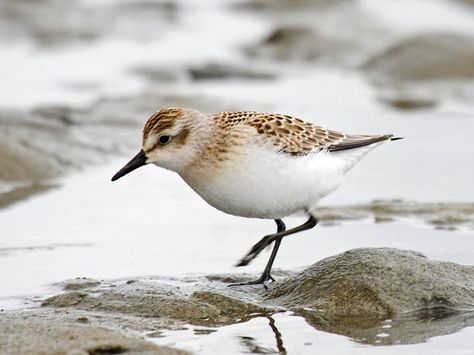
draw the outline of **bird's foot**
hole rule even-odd
[[[236,286],[257,285],[262,284],[266,290],[267,288],[266,282],[271,281],[275,281],[275,279],[271,276],[270,272],[265,270],[262,274],[258,279],[246,282],[238,283],[234,283],[227,286],[231,287]]]

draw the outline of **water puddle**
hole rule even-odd
[[[430,315],[422,314],[408,314],[396,319],[379,320],[369,328],[346,328],[345,332],[338,328],[322,322],[322,318],[317,321],[313,318],[306,318],[288,312],[256,317],[248,321],[219,328],[207,328],[190,326],[186,329],[162,332],[158,337],[149,337],[151,341],[160,345],[170,345],[204,355],[220,353],[239,354],[245,353],[258,354],[291,354],[320,353],[343,354],[381,354],[405,354],[412,351],[421,354],[461,353],[473,345],[469,337],[474,335],[474,313],[457,314],[434,312]]]

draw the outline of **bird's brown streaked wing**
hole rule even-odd
[[[391,135],[347,135],[343,133],[326,129],[316,125],[291,116],[279,114],[262,113],[251,111],[240,111],[238,112],[224,112],[214,115],[214,118],[218,120],[228,128],[231,128],[237,125],[244,124],[254,127],[258,133],[262,135],[271,142],[283,152],[292,155],[301,156],[318,150],[325,149],[329,151],[338,151],[356,148],[390,139]]]
[[[326,149],[329,151],[338,151],[356,148],[382,141],[390,139],[390,136],[384,135],[347,135],[343,133],[327,129],[291,116],[276,114],[261,114],[255,113],[244,122],[256,128],[258,133],[265,135],[274,144],[284,152],[291,155],[305,155],[316,150]]]

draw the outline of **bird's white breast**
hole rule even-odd
[[[189,171],[181,175],[186,182],[205,200],[211,205],[224,212],[237,216],[261,218],[282,218],[302,210],[310,211],[314,208],[318,200],[336,189],[341,183],[344,175],[369,149],[354,149],[347,152],[329,153],[324,151],[303,156],[290,156],[276,151],[267,146],[253,145],[247,147],[232,159],[228,159],[220,168],[216,169]]]

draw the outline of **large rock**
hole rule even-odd
[[[376,75],[393,80],[410,81],[414,81],[436,79],[465,79],[474,77],[474,37],[466,35],[450,33],[427,33],[404,39],[374,57],[365,64],[364,68]]]
[[[312,61],[317,59],[333,57],[338,52],[344,48],[344,44],[337,40],[328,38],[308,27],[300,25],[284,25],[276,28],[265,38],[256,44],[248,46],[245,50],[248,55],[252,57],[267,58],[280,61],[296,60],[299,61]]]
[[[461,265],[449,262],[433,261],[428,259],[420,253],[389,248],[367,249],[355,249],[322,260],[309,267],[298,275],[275,284],[266,296],[266,300],[291,309],[311,309],[333,319],[341,318],[364,319],[387,319],[406,312],[437,307],[457,309],[472,308],[474,304],[474,267]]]

